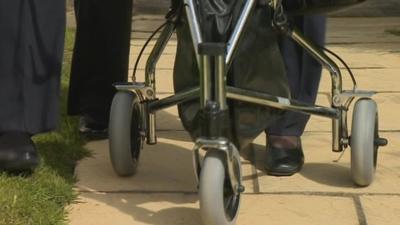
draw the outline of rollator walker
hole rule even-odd
[[[168,17],[165,25],[158,38],[146,64],[145,81],[114,84],[117,91],[112,104],[109,129],[111,162],[117,174],[121,176],[130,176],[136,172],[141,151],[145,142],[150,145],[156,144],[156,111],[189,101],[199,101],[201,114],[201,132],[194,145],[193,152],[193,161],[195,173],[198,183],[201,216],[205,225],[235,225],[239,210],[241,195],[245,189],[242,182],[241,165],[238,147],[223,132],[229,125],[228,100],[245,102],[278,109],[293,111],[332,119],[332,150],[339,153],[351,147],[351,176],[355,184],[361,186],[368,186],[373,180],[377,164],[378,147],[387,145],[387,140],[379,136],[377,104],[371,98],[375,92],[358,90],[353,75],[354,89],[343,91],[341,71],[336,63],[328,56],[329,50],[316,46],[287,21],[286,13],[300,14],[304,11],[327,12],[361,2],[361,0],[350,0],[326,1],[313,5],[316,1],[300,1],[309,7],[286,12],[282,0],[270,0],[266,6],[273,10],[273,25],[277,31],[287,36],[307,51],[326,69],[330,72],[332,84],[331,103],[329,107],[308,104],[292,99],[226,85],[226,75],[235,57],[235,52],[240,44],[242,36],[258,0],[243,0],[243,7],[227,43],[204,42],[204,34],[200,27],[201,21],[198,16],[197,0],[183,0],[182,9],[188,23],[198,66],[200,82],[199,86],[183,91],[162,99],[157,98],[155,77],[156,65],[176,27],[175,16]],[[355,98],[351,134],[348,128],[348,110]]]

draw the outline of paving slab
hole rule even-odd
[[[379,160],[375,181],[370,187],[362,188],[355,187],[350,178],[350,162],[349,151],[346,151],[339,162],[334,162],[340,155],[331,151],[331,124],[329,119],[313,117],[308,125],[303,138],[303,142],[306,158],[306,164],[301,172],[291,177],[271,177],[266,175],[264,170],[265,150],[265,134],[257,137],[252,148],[242,154],[244,184],[246,188],[240,213],[238,224],[244,225],[255,224],[289,225],[328,224],[358,224],[363,225],[398,224],[399,217],[400,179],[400,123],[397,117],[400,107],[399,75],[400,71],[400,38],[385,31],[400,27],[400,18],[360,18],[354,19],[334,18],[329,20],[328,46],[347,60],[356,74],[360,89],[369,89],[379,91],[375,98],[379,106],[380,119],[382,136],[389,138],[389,145],[380,151]],[[76,174],[79,181],[75,188],[81,193],[79,201],[70,207],[70,224],[100,225],[105,224],[153,224],[157,225],[174,224],[201,225],[198,207],[197,186],[192,167],[192,142],[180,123],[175,106],[158,112],[158,145],[152,146],[145,145],[138,172],[134,177],[122,178],[117,176],[112,169],[108,154],[108,140],[92,142],[85,146],[93,152],[93,157],[82,160],[76,168]],[[160,59],[157,72],[157,91],[160,98],[173,94],[172,77],[176,41],[174,36]],[[163,22],[161,16],[135,16],[133,39],[131,47],[131,71],[141,46],[154,28]],[[330,79],[328,74],[324,72],[317,103],[321,105],[329,105]],[[143,81],[145,62],[141,60],[136,78]],[[345,87],[350,89],[350,79],[344,76]],[[149,55],[150,47],[144,51],[144,59]]]
[[[400,131],[400,125],[398,117],[398,110],[395,109],[400,108],[400,93],[379,93],[372,97],[376,102],[378,106],[379,128],[382,131]],[[309,123],[307,125],[306,130],[310,131],[331,132],[331,120],[326,118],[316,116],[312,116]],[[317,100],[317,104],[327,106],[331,105],[329,104],[327,95],[319,94]],[[349,131],[351,131],[351,127],[353,114],[354,105],[354,101],[348,112],[348,119]]]
[[[399,82],[398,78],[400,73],[400,69],[393,69],[389,68],[387,69],[361,69],[353,71],[357,82],[358,90],[370,90],[380,92],[400,92]],[[324,70],[322,77],[319,90],[322,92],[331,92],[331,78],[328,72]],[[342,71],[343,75],[343,86],[345,90],[351,90],[353,86],[350,78],[345,71]]]
[[[77,219],[69,225],[107,225],[111,224],[128,225],[140,225],[144,224],[163,225],[202,225],[198,207],[198,199],[196,195],[178,194],[144,194],[136,193],[132,194],[124,193],[119,194],[101,193],[83,193],[78,201],[79,209],[76,208],[72,209],[72,213]],[[356,209],[351,198],[335,197],[323,197],[295,195],[291,196],[269,195],[264,196],[256,195],[244,195],[240,213],[238,218],[237,225],[304,225],[315,224],[338,225],[344,224],[349,225],[357,225],[358,221]],[[103,219],[98,220],[99,216]]]
[[[397,0],[387,0],[383,1],[379,0],[369,0],[364,3],[359,5],[355,7],[350,8],[349,10],[345,10],[341,12],[334,14],[340,16],[346,15],[351,16],[388,16],[390,15],[395,16],[399,16],[400,8],[400,2]]]
[[[331,134],[319,132],[306,132],[303,136],[302,140],[306,158],[306,164],[300,173],[289,178],[285,177],[277,177],[267,176],[264,172],[265,148],[265,136],[261,135],[255,141],[254,158],[258,176],[258,182],[260,186],[260,193],[267,193],[285,192],[294,193],[323,193],[327,192],[334,193],[393,193],[400,194],[400,189],[398,185],[400,181],[400,164],[398,163],[400,158],[400,133],[384,133],[381,135],[389,139],[389,145],[379,151],[379,159],[378,166],[374,183],[370,186],[366,188],[357,188],[352,182],[350,176],[350,152],[348,149],[339,162],[333,162],[339,158],[340,154],[331,152]]]
[[[327,42],[330,44],[337,44],[366,43],[390,43],[394,42],[396,43],[400,42],[399,37],[386,32],[388,30],[394,29],[398,29],[400,22],[400,17],[386,17],[384,18],[329,18],[328,21],[327,31],[328,29],[327,38]]]
[[[116,193],[112,194],[108,193],[82,193],[75,207],[71,209],[71,221],[70,225],[111,225],[115,224],[122,225],[143,225],[147,224],[158,225],[187,225],[185,224],[201,225],[198,209],[197,196],[192,194],[191,195],[181,194],[164,194]]]
[[[110,162],[108,148],[108,141],[99,141],[89,143],[86,147],[93,153],[92,157],[82,160],[76,169],[76,172],[78,181],[76,185],[78,191],[91,192],[129,192],[133,191],[160,192],[193,192],[197,191],[197,183],[195,179],[192,163],[192,153],[193,143],[187,133],[183,131],[162,131],[158,133],[158,144],[155,146],[146,145],[141,154],[140,163],[138,168],[138,172],[135,176],[122,178],[117,176],[114,172]],[[243,158],[243,174],[245,177],[245,184],[252,185],[252,174],[254,171],[247,160]],[[250,185],[249,190],[254,189]]]
[[[313,206],[341,209],[348,216],[342,217],[338,221],[333,220],[331,224],[339,224],[342,220],[356,224],[357,220],[347,214],[346,207],[353,208],[351,200],[354,196],[385,195],[390,195],[400,196],[398,185],[400,181],[400,167],[398,163],[400,156],[400,133],[386,133],[385,136],[390,140],[390,144],[380,152],[380,161],[375,181],[369,188],[356,188],[350,179],[349,172],[349,157],[347,152],[339,163],[331,162],[337,158],[338,154],[330,152],[330,134],[313,132],[307,132],[304,136],[303,141],[306,157],[306,163],[301,173],[291,177],[274,177],[266,176],[263,168],[265,137],[261,135],[255,142],[254,155],[253,164],[249,164],[247,160],[243,160],[244,164],[243,168],[246,191],[244,202],[248,201],[248,207],[242,206],[244,217],[249,214],[250,223],[244,222],[238,224],[261,224],[252,221],[264,221],[263,218],[269,218],[279,212],[288,216],[287,208],[294,207],[289,210],[289,216],[279,220],[280,216],[276,216],[278,222],[270,224],[290,224],[289,221],[301,221],[297,224],[304,224],[337,214],[325,209],[326,214],[312,216]],[[149,199],[147,204],[156,207],[157,212],[162,209],[178,213],[173,210],[178,207],[170,202],[182,201],[190,205],[189,209],[181,211],[197,211],[196,186],[193,175],[191,161],[191,151],[192,143],[185,132],[174,132],[160,132],[158,147],[150,146],[145,146],[138,174],[131,178],[120,178],[114,174],[110,165],[107,152],[106,141],[90,143],[87,147],[94,152],[94,157],[86,159],[80,163],[77,169],[78,181],[77,187],[83,197],[78,204],[74,206],[72,215],[82,219],[80,212],[84,213],[89,225],[96,214],[106,216],[98,224],[109,224],[107,218],[112,219],[121,218],[121,224],[158,224],[155,220],[142,221],[139,216],[152,214],[141,212],[142,198]],[[158,200],[148,196],[160,193],[169,200]],[[180,221],[187,220],[178,215],[169,219],[178,225]],[[316,205],[309,196],[314,196],[315,201],[320,200]],[[258,202],[265,202],[266,206],[258,206]],[[342,200],[333,200],[336,198],[351,198]],[[187,224],[197,224],[195,220]],[[194,195],[188,199],[187,195]],[[257,195],[251,198],[252,193]],[[293,195],[300,196],[296,199]],[[300,215],[301,219],[295,218]],[[300,203],[304,204],[302,209]],[[281,208],[274,206],[278,204]],[[109,214],[104,213],[109,210]]]
[[[400,218],[400,196],[376,196],[370,195],[372,196],[364,196],[360,199],[366,215],[366,219],[369,225],[395,225],[399,224]]]
[[[334,197],[308,196],[304,195],[275,195],[252,195],[243,197],[243,202],[239,216],[238,224],[245,225],[307,225],[314,224],[339,225],[343,224],[354,225],[358,224],[358,217],[352,199],[348,198]]]
[[[156,73],[156,90],[158,94],[169,94],[174,93],[173,81],[172,77],[173,73],[173,69],[158,69]],[[144,70],[138,70],[136,74],[136,81],[139,82],[144,82]],[[132,71],[131,69],[129,75],[132,75]]]
[[[113,170],[110,162],[108,148],[108,141],[91,142],[85,147],[93,151],[93,157],[85,159],[79,165],[76,170],[78,181],[77,186],[79,190],[86,191],[130,191],[135,190],[158,191],[196,191],[196,185],[192,163],[192,155],[191,150],[193,145],[188,136],[188,135],[180,133],[160,132],[159,142],[158,145],[152,146],[146,145],[140,159],[140,164],[138,168],[138,172],[135,176],[122,178],[117,176]],[[163,138],[163,133],[166,133],[168,138]]]

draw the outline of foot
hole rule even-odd
[[[18,172],[31,171],[38,166],[39,162],[39,157],[36,151],[35,145],[34,145],[29,134],[20,132],[8,132],[0,135],[0,171],[14,172]]]
[[[267,149],[266,156],[266,162],[265,167],[267,171],[267,174],[274,176],[290,176],[300,171],[304,163],[304,156],[301,144],[300,137],[289,137],[281,136],[283,137],[275,136],[269,136],[268,139]]]
[[[104,139],[108,138],[108,124],[94,120],[92,117],[88,116],[83,116],[80,118],[79,125],[79,130],[80,134],[84,136],[85,138],[97,140],[102,139]]]

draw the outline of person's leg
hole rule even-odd
[[[313,104],[316,100],[322,68],[320,64],[303,49],[291,40],[284,38],[281,41],[280,46],[287,70],[287,74],[291,90],[292,98],[301,101]],[[270,135],[285,136],[295,136],[300,137],[303,133],[310,116],[295,112],[287,111],[281,119],[272,127],[268,130]],[[296,24],[304,35],[318,45],[323,47],[325,40],[325,27],[326,21],[325,17],[319,16],[306,16],[304,17],[296,17]]]
[[[287,154],[277,153],[275,158],[286,158],[277,160],[273,159],[269,159],[267,163],[267,169],[273,174],[275,170],[282,171],[288,171],[287,175],[290,175],[300,170],[304,159],[302,152],[300,138],[303,133],[310,116],[298,113],[287,111],[282,118],[277,121],[274,125],[268,129],[268,142],[269,150],[278,151],[283,149],[287,150]],[[282,38],[280,45],[287,70],[287,74],[293,99],[313,104],[316,99],[322,68],[320,64],[303,49],[292,41],[287,38]],[[306,37],[310,39],[318,45],[323,46],[325,41],[326,18],[322,16],[305,16],[292,18],[294,23],[302,32]],[[293,153],[294,157],[287,156]],[[298,150],[296,152],[289,150]]]
[[[69,115],[78,115],[86,117],[81,131],[85,132],[85,125],[88,131],[93,130],[104,130],[108,125],[109,111],[112,99],[115,93],[113,83],[126,81],[128,72],[130,42],[132,7],[132,0],[109,1],[103,0],[77,0],[76,5],[78,13],[77,22],[77,31],[71,71],[71,78],[68,105],[68,111]]]
[[[52,130],[56,128],[58,117],[59,84],[61,71],[65,26],[65,0],[36,0],[28,1],[16,0],[14,1],[0,1],[0,56],[0,170],[22,170],[29,169],[37,165],[38,159],[31,136],[35,134]]]

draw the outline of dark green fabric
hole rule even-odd
[[[269,93],[278,96],[287,97],[290,95],[284,66],[278,46],[276,34],[271,25],[271,13],[266,6],[257,6],[242,39],[231,68],[228,73],[227,79],[229,84],[233,86],[245,89]],[[231,101],[229,102],[232,124],[232,132],[234,139],[241,148],[249,143],[269,126],[281,113],[281,111],[257,105]],[[233,29],[233,25],[241,10],[242,5],[238,3],[232,3],[232,1],[239,2],[234,0],[215,0],[221,4],[209,4],[209,0],[204,0],[200,6],[204,8],[200,12],[202,23],[202,28],[207,41],[217,40],[218,41],[226,41]],[[191,41],[190,33],[186,19],[183,19],[177,29],[178,42],[174,73],[174,87],[177,92],[199,85],[199,75],[193,45]],[[182,104],[178,106],[179,114],[185,128],[191,135],[195,139],[199,134],[199,123],[197,116],[199,109],[199,100]],[[215,8],[214,5],[224,6],[228,10],[223,10],[223,8]]]

